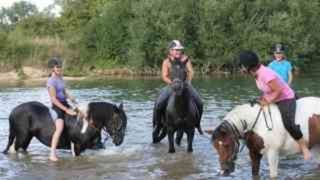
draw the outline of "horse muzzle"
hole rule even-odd
[[[124,139],[124,135],[122,136],[123,135],[120,135],[112,137],[113,141],[113,145],[114,144],[117,146],[121,145],[123,143]]]

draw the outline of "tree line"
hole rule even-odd
[[[320,36],[318,32],[320,28],[320,1],[308,0],[281,0],[277,1],[255,0],[244,1],[240,0],[151,0],[56,0],[54,5],[60,6],[62,10],[59,15],[54,15],[50,7],[40,12],[35,5],[23,1],[19,2],[8,8],[1,8],[0,13],[0,67],[13,68],[18,68],[26,64],[45,65],[48,58],[54,55],[62,56],[70,72],[86,72],[95,69],[127,68],[139,71],[146,71],[150,69],[160,69],[162,60],[166,56],[168,43],[175,38],[181,40],[186,48],[184,52],[190,56],[195,67],[204,74],[216,71],[230,71],[237,65],[237,55],[241,50],[250,49],[256,51],[264,62],[270,60],[272,54],[271,45],[281,42],[285,44],[287,48],[286,54],[295,65],[303,67],[316,62],[320,53],[318,46],[320,42]]]

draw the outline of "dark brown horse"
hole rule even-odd
[[[192,146],[195,130],[196,127],[199,131],[201,135],[202,133],[200,123],[202,112],[202,106],[200,107],[197,106],[192,96],[191,91],[191,85],[186,81],[187,77],[186,65],[187,61],[183,62],[178,60],[174,60],[171,64],[171,75],[172,83],[169,88],[171,88],[172,92],[168,100],[166,108],[164,113],[162,116],[162,121],[154,123],[155,129],[153,135],[154,142],[160,142],[168,133],[169,149],[169,153],[175,153],[174,142],[174,135],[177,131],[176,142],[179,146],[184,133],[187,133],[188,145],[187,151],[192,153],[193,149]]]

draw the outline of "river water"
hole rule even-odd
[[[216,152],[212,148],[208,138],[201,136],[197,133],[194,138],[193,153],[186,153],[186,138],[184,137],[181,147],[176,147],[176,154],[168,154],[168,144],[166,138],[159,144],[152,144],[152,111],[154,100],[163,84],[160,80],[139,80],[95,79],[81,81],[68,82],[69,91],[76,97],[81,104],[85,104],[91,101],[106,101],[118,104],[123,102],[128,119],[128,125],[125,140],[121,146],[116,147],[110,142],[106,143],[106,149],[97,151],[91,150],[87,151],[77,158],[73,158],[70,151],[59,151],[60,162],[54,163],[48,161],[49,148],[41,144],[35,139],[30,144],[28,154],[6,155],[0,154],[0,179],[21,179],[25,180],[42,179],[115,179],[119,180],[136,179],[219,179],[251,179],[251,168],[247,149],[239,153],[236,165],[236,171],[229,177],[219,177],[217,174],[219,170],[218,159]],[[206,78],[194,80],[193,84],[200,91],[205,107],[202,122],[202,129],[214,128],[220,123],[223,116],[236,105],[245,103],[259,94],[252,79],[248,78],[231,78]],[[34,83],[26,85],[22,82],[8,85],[0,85],[0,145],[1,151],[5,148],[8,136],[8,115],[14,107],[24,102],[37,100],[47,105],[50,105],[44,82]],[[301,155],[282,157],[279,168],[279,179],[320,179],[320,170],[316,170],[317,166],[316,162],[303,162]],[[294,87],[300,96],[320,96],[318,78],[317,73],[306,76],[301,76],[294,81]],[[265,158],[261,165],[261,179],[268,179],[268,166]]]

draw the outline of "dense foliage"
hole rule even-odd
[[[283,42],[287,47],[287,55],[297,66],[303,66],[314,62],[319,58],[320,52],[318,46],[320,42],[320,36],[318,32],[320,28],[320,2],[311,0],[281,0],[277,1],[257,0],[243,1],[239,0],[147,0],[56,0],[56,4],[62,7],[61,16],[54,16],[49,12],[39,12],[34,5],[22,1],[9,8],[0,10],[0,67],[12,62],[15,67],[30,63],[30,58],[43,64],[49,56],[60,54],[72,68],[79,70],[121,68],[125,67],[136,70],[156,69],[160,67],[162,59],[166,56],[168,43],[173,39],[180,39],[186,47],[186,52],[192,59],[195,66],[203,73],[228,69],[235,64],[236,56],[241,50],[250,49],[257,51],[263,61],[268,61],[271,57],[271,47],[274,43]]]

